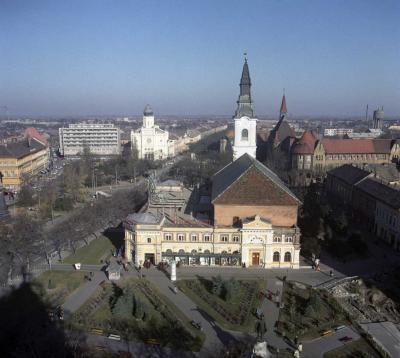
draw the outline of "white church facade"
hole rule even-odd
[[[169,139],[169,135],[168,131],[160,129],[154,122],[154,113],[151,107],[147,105],[144,110],[143,117],[143,123],[142,127],[135,131],[131,131],[131,145],[132,149],[137,149],[138,159],[161,160],[174,156],[174,141]]]

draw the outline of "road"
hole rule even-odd
[[[145,344],[141,342],[131,341],[130,342],[113,340],[103,336],[87,335],[86,340],[89,345],[94,346],[98,350],[110,351],[116,353],[123,352],[127,352],[131,353],[133,357],[140,357],[163,358],[188,358],[195,357],[195,354],[189,352],[175,351],[167,347],[160,347],[159,345],[155,345]]]
[[[360,335],[353,329],[349,327],[346,327],[330,336],[320,337],[311,341],[303,343],[303,353],[302,357],[307,358],[323,358],[324,353],[345,345],[346,343],[340,341],[339,339],[346,336],[351,337],[353,341],[359,339]]]

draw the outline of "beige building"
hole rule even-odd
[[[125,221],[125,259],[141,266],[147,259],[154,264],[164,261],[176,260],[188,265],[239,265],[243,264],[247,266],[299,268],[300,231],[297,225],[298,200],[271,171],[249,155],[245,154],[213,176],[213,190],[210,198],[214,215],[210,222],[197,219],[187,212],[186,203],[192,194],[189,190],[177,185],[170,188],[164,185],[165,190],[156,190],[150,195],[149,204],[145,212],[129,215]],[[164,205],[153,198],[154,194],[164,199]],[[168,201],[168,196],[175,198],[173,203]],[[178,198],[188,198],[179,202]]]
[[[21,141],[5,144],[0,146],[0,174],[3,178],[3,184],[6,189],[18,189],[23,182],[24,178],[37,174],[41,170],[47,168],[49,164],[49,148],[38,140],[34,138],[28,138]]]

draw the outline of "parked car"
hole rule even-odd
[[[341,326],[334,327],[334,329],[336,332],[345,328],[347,327],[344,325],[339,325]]]
[[[344,343],[349,342],[353,340],[353,338],[349,336],[345,336],[340,338],[339,337],[339,341],[343,342]]]

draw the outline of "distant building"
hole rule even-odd
[[[360,140],[323,138],[319,141],[312,131],[305,131],[302,137],[293,146],[291,151],[292,155],[292,168],[299,170],[311,170],[323,173],[332,168],[340,166],[344,164],[354,164],[358,165],[365,164],[379,164],[390,163],[393,161],[398,161],[400,154],[400,144],[398,141],[389,139],[358,139]]]
[[[21,185],[26,177],[32,176],[47,168],[49,164],[49,148],[45,145],[34,138],[28,138],[21,141],[5,144],[0,146],[0,174],[2,177],[4,187],[8,189],[18,189]]]
[[[112,124],[95,124],[82,123],[78,124],[71,124],[66,128],[59,128],[59,139],[60,145],[59,150],[61,155],[66,156],[75,156],[80,155],[84,152],[85,148],[89,149],[90,153],[97,155],[104,156],[117,155],[121,153],[120,130]]]
[[[48,146],[48,142],[44,135],[40,134],[35,127],[29,127],[25,129],[24,134],[24,138],[33,138],[35,139],[44,145]]]
[[[327,128],[325,129],[324,130],[324,136],[342,136],[354,133],[352,128]]]
[[[382,130],[383,129],[384,119],[384,115],[383,106],[380,110],[379,108],[373,112],[373,128]]]
[[[355,132],[344,135],[344,138],[353,139],[374,139],[379,137],[384,132],[380,129],[369,128],[366,132]]]
[[[132,149],[136,149],[138,154],[138,159],[159,160],[166,159],[166,158],[175,156],[174,145],[174,141],[170,140],[168,131],[163,130],[154,124],[154,114],[152,109],[148,104],[143,111],[143,123],[142,127],[135,131],[131,131],[131,141]]]

